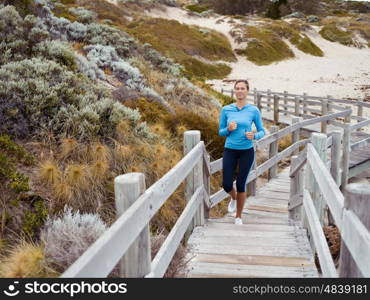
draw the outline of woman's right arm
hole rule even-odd
[[[222,108],[220,115],[219,122],[219,135],[221,136],[225,136],[229,135],[230,132],[229,132],[227,124],[227,118],[225,110]]]

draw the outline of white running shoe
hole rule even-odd
[[[232,199],[231,199],[228,205],[228,212],[231,213],[236,211],[236,207],[237,201]]]
[[[242,225],[243,223],[241,218],[235,218],[235,224],[238,225]]]

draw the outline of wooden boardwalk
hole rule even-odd
[[[243,225],[234,225],[234,213],[230,213],[222,218],[205,220],[205,225],[196,227],[188,241],[188,252],[185,259],[188,261],[185,273],[181,274],[182,277],[319,277],[314,261],[312,252],[305,229],[288,217],[288,204],[290,188],[289,173],[289,168],[286,168],[257,191],[256,196],[247,197],[242,215]]]

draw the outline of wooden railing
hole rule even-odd
[[[353,106],[357,108],[357,114],[351,114],[349,122],[352,120],[356,120],[359,122],[367,120],[363,115],[363,108],[365,107],[370,108],[370,103],[364,102],[361,98],[355,101],[334,98],[329,95],[326,97],[311,96],[304,92],[302,95],[289,93],[286,91],[282,92],[271,92],[271,90],[263,91],[255,89],[246,97],[253,99],[254,104],[261,109],[274,112],[273,117],[275,124],[279,123],[279,116],[281,112],[284,115],[292,115],[301,117],[304,119],[308,119],[313,118],[318,115],[325,115],[330,112],[339,111],[343,111],[349,109]],[[331,120],[327,123],[323,123],[321,132],[326,132],[326,125],[329,124],[340,126],[342,125],[335,120]],[[234,90],[227,90],[222,88],[220,93],[230,93],[230,96],[233,97]],[[347,106],[343,106],[344,103]]]
[[[63,273],[60,277],[106,277],[119,264],[121,277],[163,277],[180,243],[183,239],[187,240],[194,227],[204,225],[204,219],[208,218],[210,209],[229,195],[222,189],[210,196],[210,176],[222,169],[222,158],[211,162],[203,141],[200,140],[200,132],[196,130],[184,132],[184,157],[168,172],[146,190],[144,173],[130,173],[122,175],[116,177],[114,181],[116,206],[118,218],[106,232],[99,238]],[[343,118],[348,124],[352,110],[346,109],[339,112],[331,113],[301,121],[299,117],[293,117],[292,124],[280,130],[275,125],[271,129],[270,134],[255,142],[253,147],[257,148],[269,146],[269,159],[257,167],[256,161],[247,179],[250,190],[255,193],[256,179],[268,170],[269,178],[277,177],[277,163],[292,154],[298,154],[292,163],[293,168],[291,172],[294,180],[300,180],[298,174],[306,159],[307,146],[309,139],[298,140],[300,129],[308,125],[318,123],[325,124],[338,118]],[[187,203],[182,213],[152,261],[151,254],[149,223],[151,219],[183,181],[185,181],[185,198]],[[291,133],[293,144],[278,154],[278,141]],[[367,120],[351,127],[344,123],[343,145],[346,145],[344,137],[349,138],[350,131],[369,124]],[[300,195],[293,195],[290,204],[290,209],[293,215],[302,204]],[[343,147],[343,166],[348,166],[350,147]],[[338,147],[334,134],[330,134],[325,144],[327,148],[334,144]],[[342,172],[341,183],[348,181],[348,171],[344,168]],[[305,148],[299,153],[300,146]],[[333,167],[338,173],[340,168]]]
[[[327,135],[320,133],[312,133],[311,142],[307,144],[307,151],[301,157],[293,155],[290,174],[291,180],[291,195],[289,203],[289,214],[292,219],[303,222],[303,226],[307,228],[312,250],[317,252],[322,272],[324,277],[370,277],[370,262],[369,258],[370,250],[370,184],[351,184],[343,186],[344,196],[339,188],[341,179],[339,166],[340,157],[339,153],[342,131],[334,131],[331,137],[331,160],[327,163],[327,150],[328,140]],[[341,239],[339,274],[336,269],[323,231],[323,226],[331,223],[335,224],[340,231]],[[306,156],[306,161],[303,178],[303,156]],[[346,149],[348,145],[344,144]]]

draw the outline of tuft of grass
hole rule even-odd
[[[50,277],[54,277],[58,276],[58,273],[49,267],[45,260],[44,251],[42,246],[32,243],[22,241],[22,242],[9,251],[9,255],[3,258],[2,262],[0,265],[0,273],[1,277],[12,278],[17,278],[44,277],[42,278]]]
[[[344,45],[353,45],[352,35],[351,32],[344,31],[338,28],[335,23],[329,23],[331,24],[324,25],[320,31],[319,32],[322,37],[330,41],[334,42],[338,42]]]
[[[225,36],[215,31],[207,29],[205,33],[200,31],[200,27],[186,25],[174,20],[169,20],[158,18],[153,18],[130,23],[126,31],[134,36],[144,43],[150,43],[153,47],[164,55],[173,59],[184,66],[186,70],[185,73],[188,77],[196,76],[197,77],[205,77],[211,79],[222,78],[229,74],[231,70],[226,64],[218,64],[206,63],[198,59],[197,56],[210,61],[216,61],[220,60],[227,61],[237,61],[229,42]]]
[[[38,176],[41,181],[48,184],[56,184],[60,181],[61,177],[61,172],[56,162],[52,160],[46,160],[41,163],[39,168],[38,171]]]
[[[65,175],[66,183],[82,191],[83,190],[87,190],[89,186],[87,167],[85,165],[77,164],[68,164],[65,170]]]
[[[194,4],[190,5],[187,5],[186,8],[187,9],[194,12],[201,13],[208,10],[210,8],[206,5],[203,5]]]

